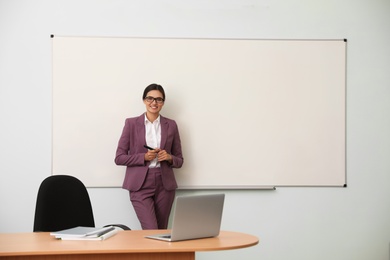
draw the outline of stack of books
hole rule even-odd
[[[104,240],[109,238],[117,233],[118,231],[115,227],[111,226],[100,228],[88,227],[84,227],[80,226],[78,227],[72,228],[55,232],[52,232],[49,234],[57,239],[64,240]]]

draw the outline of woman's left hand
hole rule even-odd
[[[167,154],[166,150],[160,150],[157,155],[157,158],[159,162],[164,161],[169,161],[167,162],[172,163],[172,157],[168,152]]]

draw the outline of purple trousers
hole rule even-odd
[[[145,181],[139,191],[130,191],[130,199],[131,201],[137,216],[141,224],[142,229],[167,229],[170,214],[175,195],[175,190],[168,191],[163,187],[160,168],[149,168]]]

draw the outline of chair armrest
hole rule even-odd
[[[105,225],[104,227],[112,226],[122,228],[120,229],[127,230],[132,230],[130,228],[125,225],[121,224],[111,224],[109,225]]]

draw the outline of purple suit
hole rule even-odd
[[[145,126],[144,122],[145,118],[144,114],[140,115],[142,116],[126,119],[122,134],[119,141],[115,159],[115,164],[127,166],[125,177],[122,188],[132,191],[139,191],[144,182],[148,169],[149,162],[145,163],[144,155],[148,150],[143,146],[146,144],[145,135]],[[183,158],[181,148],[181,142],[177,125],[175,121],[164,117],[160,115],[161,129],[161,149],[167,151],[172,157],[172,165],[170,165],[165,161],[161,163],[161,168],[163,185],[166,190],[173,190],[177,188],[177,184],[174,175],[173,168],[180,168],[183,163]]]
[[[126,119],[122,134],[119,141],[115,159],[115,164],[127,166],[126,173],[122,187],[130,191],[130,198],[138,218],[143,229],[166,229],[168,224],[169,216],[174,199],[177,186],[176,180],[174,175],[173,168],[180,168],[183,163],[183,159],[181,147],[181,142],[176,121],[160,116],[161,136],[161,144],[159,148],[166,151],[172,158],[172,165],[165,161],[160,161],[160,168],[149,168],[150,162],[146,162],[144,157],[148,150],[143,146],[146,144],[145,131],[145,114],[140,115],[142,116]]]

